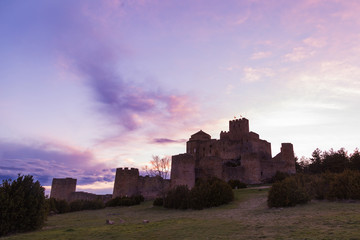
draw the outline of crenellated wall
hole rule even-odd
[[[75,192],[76,188],[77,179],[69,178],[53,178],[52,183],[51,191],[49,196],[58,200],[63,200],[70,201],[70,196],[72,192]]]
[[[139,193],[138,184],[139,173],[138,169],[134,168],[129,169],[127,168],[117,168],[116,170],[115,183],[114,181],[113,196],[114,198],[120,196],[129,196],[136,195]]]
[[[57,200],[64,200],[68,202],[71,202],[77,200],[101,200],[105,202],[111,199],[112,195],[111,194],[103,195],[99,195],[91,193],[85,192],[76,192],[76,187],[77,179],[69,178],[53,178],[50,196],[51,198],[55,198]]]
[[[283,143],[279,154],[272,158],[271,148],[271,144],[265,140],[260,139],[259,134],[249,131],[249,121],[245,118],[229,121],[229,132],[221,131],[219,140],[211,139],[210,135],[202,131],[200,131],[192,135],[187,143],[187,154],[181,154],[172,157],[172,165],[171,186],[182,185],[194,186],[194,179],[215,176],[225,180],[236,179],[249,184],[260,183],[269,179],[278,171],[291,173],[295,173],[295,161],[292,143]],[[195,164],[195,171],[191,170]],[[195,172],[195,176],[191,175]]]
[[[171,178],[171,187],[179,185],[186,185],[190,188],[194,187],[195,181],[195,159],[193,155],[189,154],[181,154],[173,156],[172,157]]]
[[[147,176],[143,177],[144,176],[139,176],[139,170],[135,168],[127,169],[129,168],[117,168],[116,173],[113,192],[113,198],[118,197],[124,196],[143,195],[145,199],[152,199],[157,197],[163,191],[170,187],[170,180],[164,179],[159,176],[151,177]]]
[[[264,140],[260,139],[259,134],[249,131],[249,121],[245,118],[229,121],[229,132],[223,131],[220,134],[220,139],[211,139],[211,136],[201,130],[191,136],[186,145],[186,153],[172,156],[171,181],[160,177],[139,176],[139,170],[135,168],[117,168],[116,173],[112,197],[129,196],[141,194],[147,199],[153,199],[163,194],[168,188],[180,185],[187,185],[190,189],[194,186],[197,178],[206,178],[215,176],[226,181],[233,180],[239,180],[248,184],[257,184],[271,179],[277,171],[284,172],[292,174],[295,173],[295,159],[292,143],[282,143],[281,151],[272,159],[271,144]],[[69,201],[81,199],[91,200],[98,199],[109,200],[112,195],[99,195],[83,192],[75,192],[76,186],[76,179],[69,178],[63,179],[58,179],[54,178],[52,183],[51,196],[57,199]]]

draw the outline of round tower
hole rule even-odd
[[[69,201],[71,192],[75,192],[76,188],[77,179],[69,178],[53,178],[52,183],[51,191],[50,196],[51,198],[55,198],[57,200],[64,200]]]
[[[135,168],[127,169],[129,168],[117,168],[116,171],[113,193],[113,198],[121,196],[130,196],[138,194],[138,186],[139,170]]]

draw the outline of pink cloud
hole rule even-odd
[[[253,53],[252,57],[251,55],[251,59],[255,60],[260,59],[262,59],[270,57],[273,54],[269,51],[262,51],[258,52]]]

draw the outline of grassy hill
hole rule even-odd
[[[76,212],[49,217],[44,228],[40,231],[15,235],[3,239],[9,240],[22,239],[128,239],[360,239],[360,203],[318,202],[314,201],[306,205],[280,209],[268,209],[266,205],[267,189],[240,189],[235,192],[236,199],[233,203],[220,207],[198,211],[194,210],[171,210],[152,206],[152,202],[145,202],[138,206],[109,208],[91,211]],[[114,221],[115,225],[105,225],[106,218]],[[149,220],[149,223],[143,223],[143,220]]]

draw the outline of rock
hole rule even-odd
[[[149,223],[149,220],[143,220],[143,223]]]
[[[107,219],[106,222],[106,224],[113,225],[114,223],[114,221]]]

